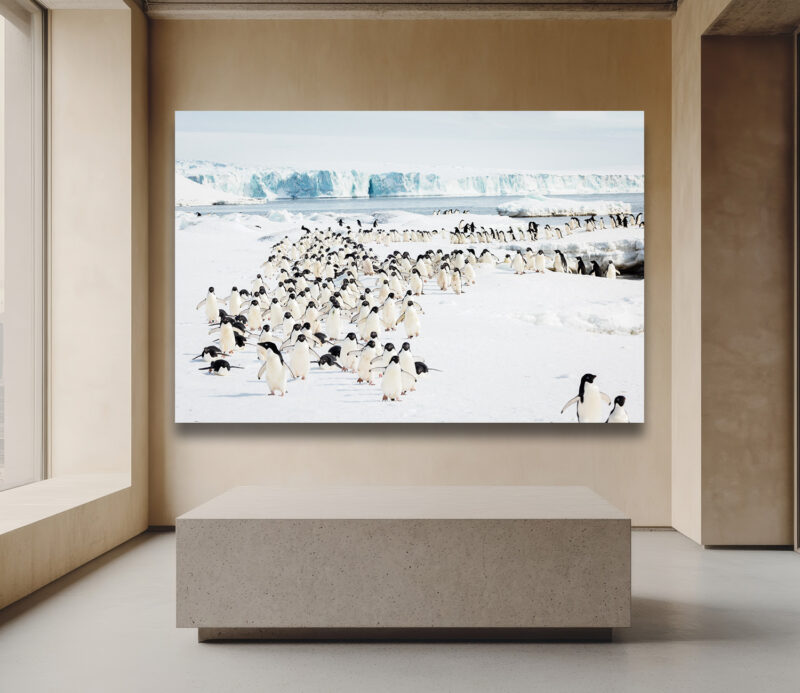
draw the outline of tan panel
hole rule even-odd
[[[150,352],[151,524],[173,524],[175,516],[237,484],[577,484],[590,486],[642,525],[670,525],[670,22],[360,21],[295,22],[154,21],[150,22]],[[174,111],[195,109],[645,109],[648,243],[646,376],[647,380],[646,425],[616,429],[555,425],[517,426],[365,426],[173,425],[173,199]]]
[[[672,346],[672,526],[699,542],[701,533],[701,311],[700,299],[702,286],[700,234],[701,146],[701,35],[731,0],[683,0],[672,23]]]
[[[105,471],[128,472],[131,458],[131,210],[131,73],[130,10],[96,11],[67,10],[52,12],[51,51],[51,340],[51,475]]]
[[[702,392],[703,396],[702,459],[702,543],[707,544],[791,544],[793,539],[793,407],[794,385],[793,342],[793,272],[794,250],[793,167],[794,49],[792,36],[764,38],[716,37],[702,39],[702,75]]]

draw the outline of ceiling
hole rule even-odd
[[[377,18],[436,18],[441,17],[482,18],[599,19],[668,19],[675,11],[678,0],[515,0],[436,0],[425,2],[402,0],[291,0],[213,0],[209,1],[153,0],[146,3],[148,15],[153,18],[169,19],[228,18]]]
[[[733,0],[711,25],[706,33],[712,35],[761,35],[792,34],[800,25],[800,0]]]

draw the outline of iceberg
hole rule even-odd
[[[498,205],[497,209],[499,214],[511,217],[528,217],[565,216],[595,214],[601,215],[630,213],[632,208],[629,203],[615,201],[599,200],[589,201],[558,198],[528,197],[521,199],[511,200]]]
[[[257,202],[278,199],[315,198],[371,198],[417,196],[471,197],[476,196],[524,196],[607,193],[641,193],[644,188],[644,176],[636,174],[555,173],[497,172],[480,175],[457,170],[446,172],[396,171],[375,172],[352,169],[330,170],[249,167],[202,161],[177,161],[176,173],[193,182],[239,198],[246,198]]]

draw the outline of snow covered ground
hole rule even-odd
[[[313,367],[307,381],[290,381],[286,397],[268,397],[265,383],[256,378],[260,364],[252,346],[228,358],[232,364],[245,367],[223,378],[199,372],[204,362],[190,360],[212,341],[202,310],[194,309],[211,284],[225,297],[233,285],[248,287],[273,244],[285,236],[299,237],[301,223],[313,228],[338,227],[336,214],[294,215],[276,210],[267,216],[248,214],[204,215],[176,211],[175,422],[575,422],[575,407],[560,415],[561,406],[576,394],[582,373],[597,373],[597,385],[612,397],[625,393],[631,422],[644,421],[644,279],[610,279],[552,273],[515,275],[507,265],[478,268],[476,285],[465,288],[465,294],[442,293],[432,280],[418,301],[426,313],[421,317],[422,335],[410,341],[414,357],[441,371],[422,376],[415,390],[396,402],[382,402],[380,385],[357,384],[355,375]],[[608,253],[644,253],[642,229],[620,229],[575,234],[559,240],[519,243],[549,252],[558,247],[569,255],[609,257]],[[461,220],[498,228],[526,228],[518,220],[495,216],[431,216],[389,211],[377,215],[382,228],[450,228]],[[380,257],[397,248],[415,255],[431,248],[455,249],[446,239],[428,243],[398,243],[390,247],[370,246]],[[406,339],[403,328],[380,336],[399,345]],[[501,245],[472,244],[479,254],[485,246],[501,257],[508,251]],[[345,217],[344,222],[355,227],[355,219]]]
[[[579,201],[567,199],[547,197],[527,197],[522,199],[511,200],[498,206],[498,213],[511,217],[569,216],[576,215],[596,214],[601,215],[631,213],[631,205],[623,202],[599,200],[593,201]]]

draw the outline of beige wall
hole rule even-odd
[[[132,349],[131,294],[131,255],[132,171],[131,162],[132,88],[130,10],[56,11],[51,16],[51,340],[51,475],[92,471],[126,471],[131,464],[131,359]]]
[[[670,25],[668,21],[607,22],[465,21],[227,21],[155,21],[150,24],[150,428],[150,524],[173,524],[176,515],[234,485],[248,483],[297,484],[395,483],[422,484],[587,484],[643,525],[670,525],[671,370],[670,155]],[[648,268],[646,291],[646,425],[613,430],[567,426],[365,426],[173,425],[173,111],[195,109],[644,109],[646,113],[647,238]]]
[[[793,452],[794,174],[793,147],[794,87],[794,41],[792,37],[705,37],[702,53],[702,544],[791,544],[793,540]]]
[[[702,417],[701,376],[701,134],[701,35],[731,0],[683,0],[672,22],[672,249],[672,311],[671,388],[673,395],[671,408],[672,488],[671,525],[699,543],[701,535],[701,421]]]
[[[0,562],[0,607],[14,601],[143,531],[147,526],[147,250],[147,22],[138,8],[104,11],[67,10],[51,12],[51,248],[52,276],[51,331],[52,480],[21,488],[33,506],[69,508],[42,520],[0,534],[0,555],[14,558]],[[80,497],[105,486],[108,472],[130,473],[130,485],[112,494],[69,507],[77,474],[82,476]],[[99,336],[106,340],[99,348],[86,339]]]

